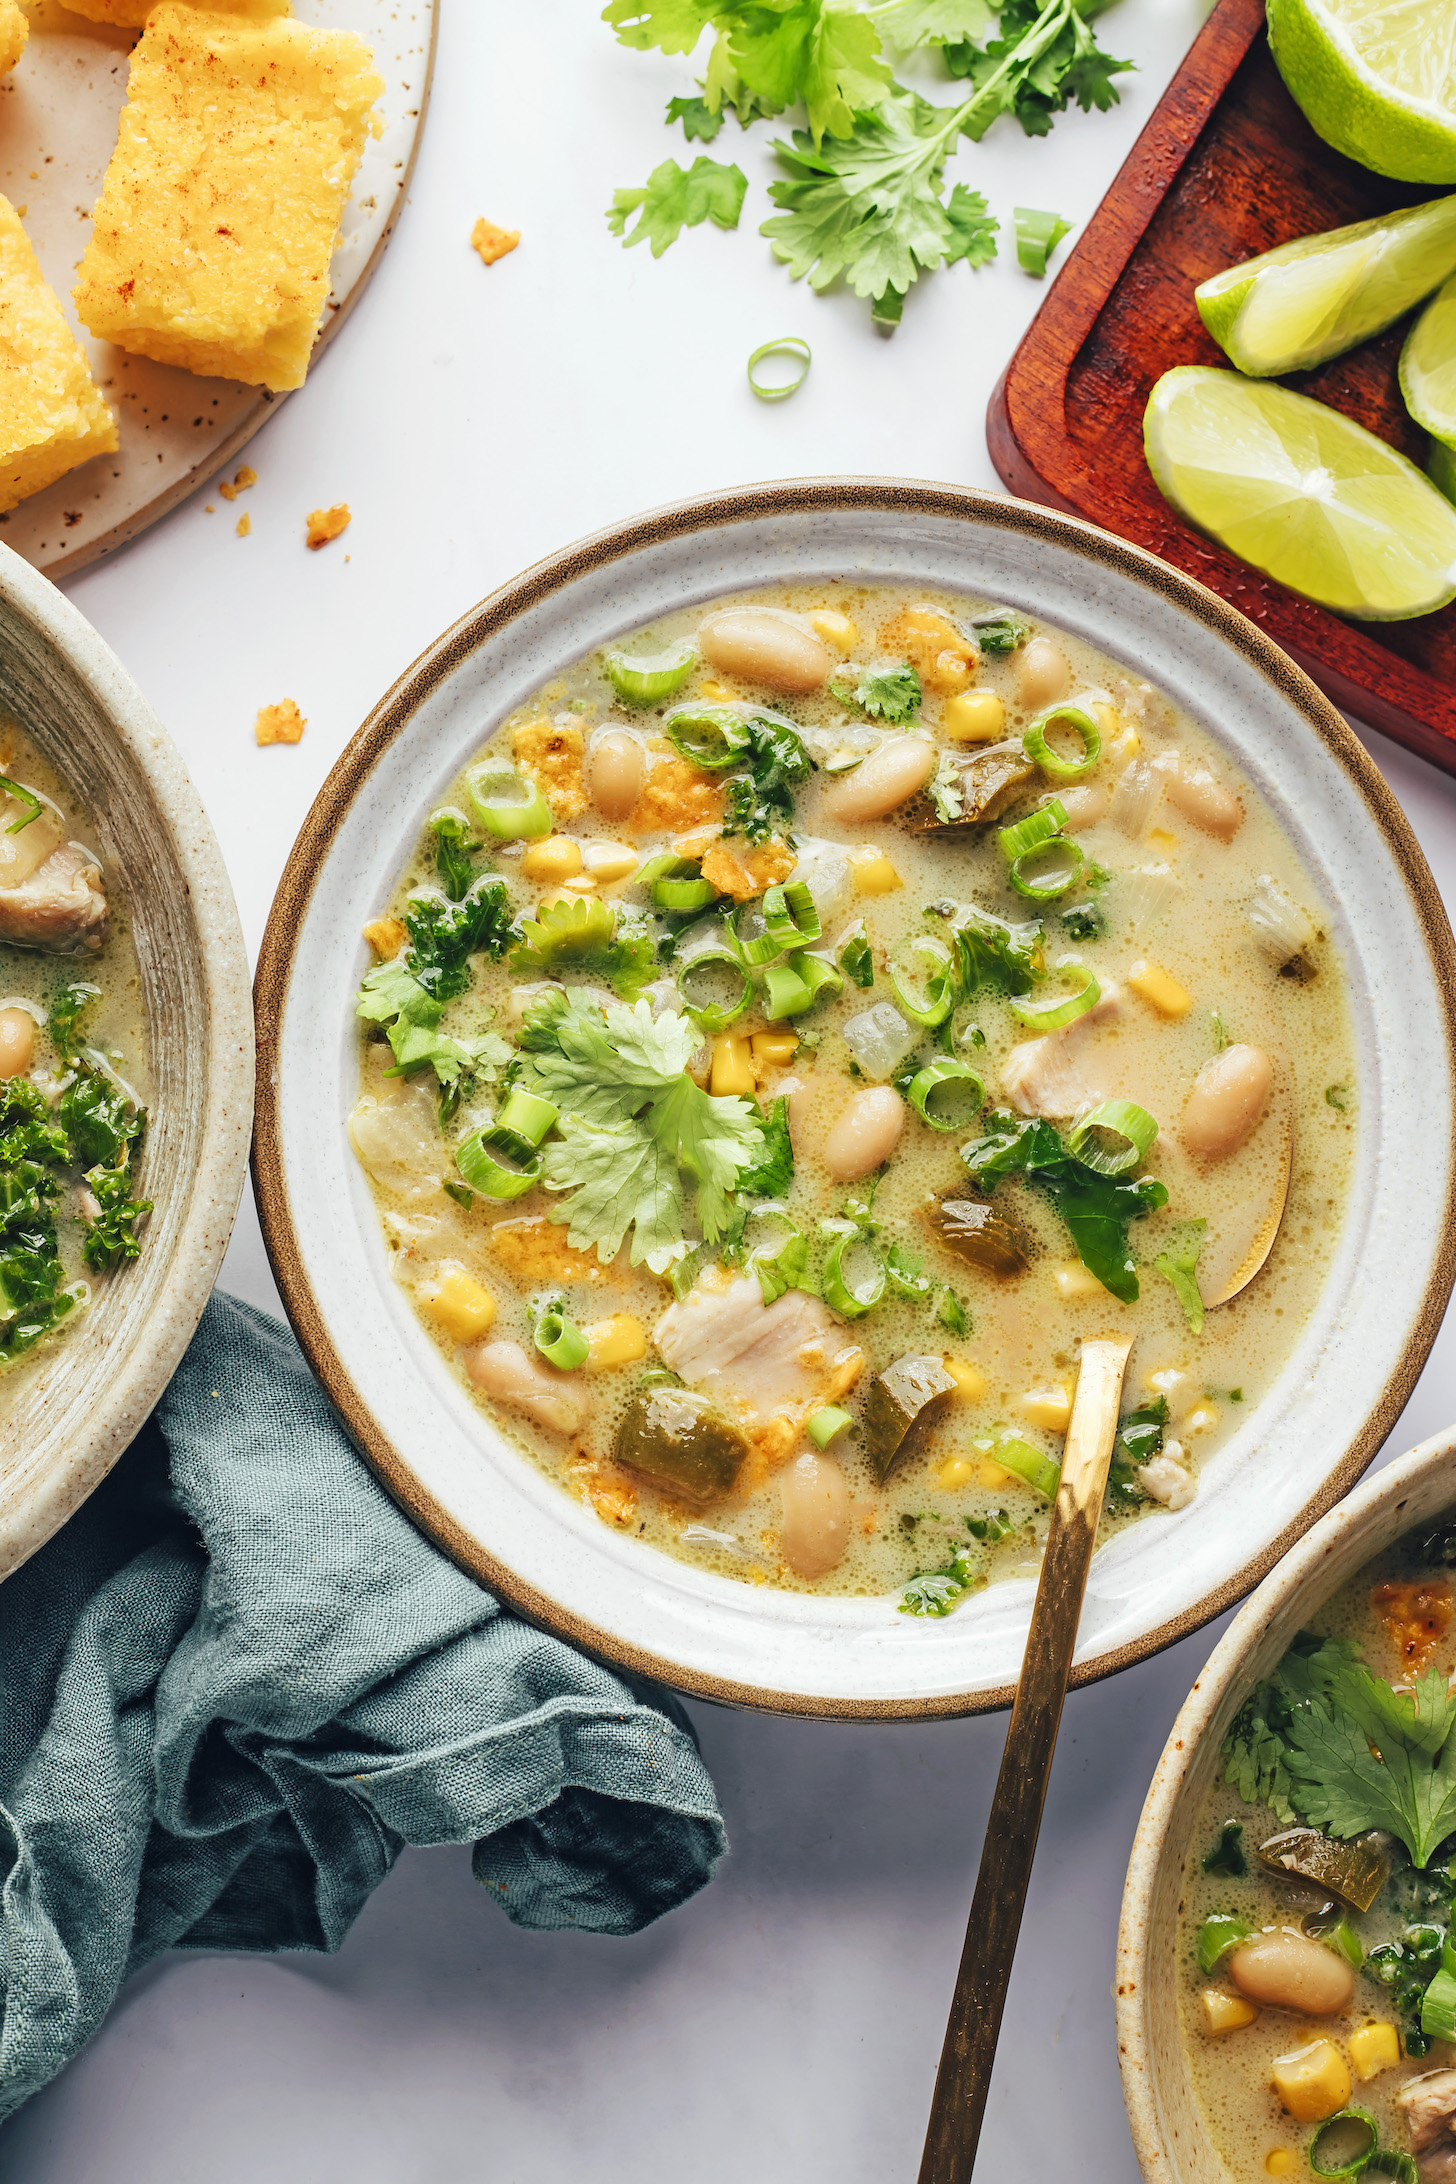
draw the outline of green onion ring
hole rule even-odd
[[[681,755],[704,770],[718,771],[737,763],[750,741],[746,718],[752,709],[736,705],[698,705],[688,704],[667,715],[663,723],[663,731]]]
[[[833,1406],[825,1406],[809,1417],[805,1424],[805,1432],[820,1450],[826,1450],[835,1438],[854,1423],[852,1414]]]
[[[909,1084],[906,1096],[914,1111],[934,1130],[948,1133],[967,1127],[973,1116],[985,1103],[986,1094],[983,1080],[970,1066],[960,1060],[945,1057],[934,1060],[919,1071]],[[932,1097],[941,1087],[958,1084],[969,1087],[972,1104],[970,1113],[957,1119],[940,1119],[929,1110]]]
[[[1353,2105],[1342,2109],[1322,2122],[1314,2133],[1307,2150],[1309,2164],[1315,2175],[1325,2179],[1357,2177],[1367,2165],[1379,2147],[1379,2128],[1375,2117],[1366,2109]],[[1369,2145],[1351,2161],[1339,2166],[1324,2166],[1318,2157],[1321,2140],[1337,2125],[1358,2124],[1369,2133]]]
[[[497,839],[539,838],[552,832],[553,820],[550,807],[537,784],[507,767],[482,767],[469,779],[468,788],[471,801],[484,828]]]
[[[769,887],[761,900],[766,935],[776,941],[780,951],[798,948],[818,940],[822,934],[821,921],[808,886],[801,881]]]
[[[778,1021],[806,1010],[812,1005],[813,994],[809,986],[790,962],[771,964],[764,975],[763,990],[765,1014],[770,1021]]]
[[[1099,1102],[1076,1125],[1067,1139],[1068,1149],[1082,1165],[1108,1177],[1117,1176],[1137,1166],[1144,1159],[1158,1133],[1158,1122],[1146,1109],[1130,1101],[1115,1099]],[[1104,1140],[1120,1141],[1109,1146]],[[1095,1132],[1103,1143],[1094,1139]]]
[[[20,818],[6,827],[5,831],[10,834],[17,834],[39,817],[43,808],[41,799],[33,792],[8,777],[0,776],[0,789],[20,803],[29,807]]]
[[[889,974],[896,1001],[910,1019],[927,1030],[937,1027],[950,1015],[956,996],[953,951],[932,934],[922,932],[909,936],[898,943],[890,955]],[[934,967],[922,979],[923,996],[906,988],[905,977],[911,976],[916,959],[932,963]]]
[[[1019,1021],[1037,1030],[1048,1031],[1063,1029],[1090,1011],[1101,998],[1100,985],[1091,970],[1082,964],[1062,966],[1069,975],[1081,977],[1083,984],[1072,994],[1035,1000],[1031,995],[1008,996],[1008,1004]]]
[[[683,639],[656,652],[633,654],[620,648],[609,648],[603,654],[603,664],[617,694],[624,704],[639,708],[658,704],[675,695],[690,674],[696,658],[696,648],[692,639]]]
[[[811,1006],[823,995],[831,997],[843,989],[844,981],[842,974],[823,956],[801,950],[789,957],[789,966],[808,989]]]
[[[543,1166],[539,1150],[513,1131],[496,1126],[474,1132],[456,1148],[456,1164],[467,1183],[483,1196],[496,1200],[509,1200],[524,1195],[539,1182]]]
[[[989,1454],[992,1460],[1019,1478],[1048,1501],[1055,1500],[1061,1477],[1060,1466],[1044,1452],[1010,1433],[995,1437],[984,1452]]]
[[[668,878],[655,879],[651,887],[651,899],[655,906],[666,911],[679,913],[690,912],[703,908],[716,899],[718,892],[709,881],[701,878]]]
[[[678,968],[676,983],[685,1013],[706,1033],[711,1036],[724,1030],[742,1015],[752,998],[753,986],[747,970],[729,945],[709,943],[696,949]],[[710,966],[725,966],[740,979],[741,985],[737,995],[724,1002],[694,1001],[688,982],[698,970]]]
[[[1066,808],[1058,798],[1052,798],[1021,821],[998,831],[997,840],[1000,850],[1009,863],[1045,845],[1058,835],[1067,818]]]
[[[763,344],[752,353],[747,364],[748,383],[757,397],[765,402],[777,402],[787,399],[797,391],[807,377],[812,360],[812,353],[807,342],[799,337],[782,337]],[[765,384],[754,378],[756,367],[766,358],[777,353],[802,358],[802,365],[796,377],[782,384]]]
[[[1419,2168],[1413,2157],[1402,2150],[1379,2148],[1367,2159],[1366,2170],[1394,2179],[1394,2184],[1420,2184]]]
[[[695,870],[692,861],[678,856],[673,851],[660,851],[645,859],[632,877],[632,884],[649,888],[658,880],[664,877],[689,877]]]
[[[539,1147],[558,1119],[559,1111],[551,1102],[518,1087],[510,1091],[496,1118],[495,1128],[513,1132],[532,1147]]]
[[[1035,720],[1023,735],[1023,749],[1047,777],[1060,783],[1070,783],[1079,780],[1095,766],[1101,755],[1101,732],[1093,716],[1084,708],[1069,703],[1050,707]],[[1068,760],[1048,744],[1047,730],[1064,724],[1079,737],[1083,746],[1082,757]]]
[[[825,1261],[822,1278],[823,1296],[832,1309],[849,1319],[864,1316],[883,1300],[886,1278],[884,1263],[866,1242],[858,1228],[837,1235]],[[871,1270],[857,1287],[847,1275],[842,1264],[845,1250],[862,1244],[871,1262]]]
[[[534,1336],[536,1349],[548,1362],[564,1371],[575,1370],[587,1360],[590,1348],[587,1338],[576,1324],[559,1308],[552,1308],[541,1315],[536,1324]]]
[[[783,952],[783,946],[767,929],[749,938],[738,931],[738,919],[751,913],[755,907],[751,903],[725,915],[724,923],[744,965],[752,969],[760,969],[777,959]]]
[[[1070,838],[1058,836],[1011,860],[1008,875],[1012,887],[1025,898],[1035,901],[1053,900],[1066,893],[1081,877],[1085,863],[1085,855],[1079,844]],[[1028,870],[1034,859],[1059,852],[1069,860],[1069,865],[1058,874],[1039,878]]]

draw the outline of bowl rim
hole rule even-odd
[[[1178,2173],[1165,2150],[1145,2022],[1153,1901],[1163,1869],[1168,1833],[1204,1736],[1231,1689],[1247,1677],[1249,1656],[1267,1633],[1272,1618],[1301,1593],[1353,1530],[1364,1530],[1376,1513],[1422,1484],[1433,1471],[1444,1470],[1455,1488],[1456,1427],[1456,1423],[1432,1435],[1379,1471],[1311,1527],[1249,1597],[1200,1672],[1173,1723],[1146,1796],[1130,1856],[1119,1919],[1114,1986],[1119,2067],[1133,2145],[1145,2178],[1175,2184]]]
[[[1304,672],[1252,622],[1211,590],[1144,550],[1064,512],[970,486],[868,475],[774,480],[725,488],[647,511],[579,539],[532,565],[468,610],[427,647],[377,703],[331,769],[300,829],[276,890],[258,957],[253,989],[259,1065],[252,1169],[262,1237],[286,1313],[303,1351],[351,1438],[396,1501],[446,1554],[520,1613],[624,1671],[657,1679],[696,1698],[782,1714],[845,1719],[927,1719],[1001,1710],[1012,1705],[1015,1684],[924,1697],[855,1700],[770,1690],[701,1672],[613,1636],[523,1579],[471,1537],[421,1484],[407,1460],[378,1427],[333,1344],[294,1235],[281,1142],[277,1062],[296,948],[320,872],[343,820],[373,769],[419,708],[467,656],[533,606],[586,574],[654,544],[770,517],[846,510],[946,518],[1009,530],[1073,550],[1171,600],[1230,644],[1293,706],[1349,778],[1386,845],[1415,910],[1444,1003],[1447,1069],[1456,1100],[1456,944],[1436,882],[1397,799],[1352,730]],[[1280,1534],[1218,1587],[1140,1637],[1073,1667],[1073,1688],[1117,1673],[1181,1640],[1247,1595],[1310,1528],[1346,1496],[1389,1436],[1430,1353],[1456,1279],[1456,1153],[1452,1152],[1440,1246],[1398,1369],[1331,1474]]]

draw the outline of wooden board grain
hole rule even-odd
[[[1310,129],[1282,83],[1267,48],[1262,0],[1221,0],[1074,250],[995,392],[988,416],[988,445],[998,473],[1013,493],[1072,511],[1156,553],[1234,603],[1288,651],[1339,706],[1450,772],[1456,773],[1456,608],[1397,624],[1351,623],[1293,595],[1185,524],[1157,491],[1143,459],[1142,420],[1148,394],[1161,373],[1179,363],[1228,364],[1199,319],[1192,291],[1209,274],[1295,237],[1422,201],[1439,192],[1378,178],[1332,151]],[[1405,321],[1378,340],[1285,383],[1353,417],[1420,463],[1426,444],[1401,402],[1396,373]]]

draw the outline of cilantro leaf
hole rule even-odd
[[[872,716],[893,725],[903,725],[913,722],[920,709],[923,693],[919,674],[909,662],[891,669],[865,671],[853,692],[836,684],[832,693],[846,702],[852,702]]]
[[[1185,1224],[1168,1246],[1154,1261],[1155,1267],[1171,1284],[1183,1309],[1188,1326],[1195,1335],[1201,1334],[1204,1322],[1204,1306],[1196,1277],[1196,1266],[1207,1230],[1207,1220],[1199,1219]]]
[[[1336,1671],[1323,1698],[1317,1696],[1297,1711],[1289,1733],[1285,1763],[1292,1782],[1291,1797],[1309,1821],[1339,1838],[1348,1838],[1374,1827],[1390,1831],[1404,1842],[1416,1867],[1426,1867],[1435,1848],[1456,1826],[1456,1698],[1448,1690],[1444,1674],[1435,1667],[1416,1680],[1412,1694],[1398,1693],[1361,1665],[1346,1660]]]
[[[681,122],[685,139],[690,142],[696,140],[707,142],[713,141],[722,128],[724,117],[721,109],[711,110],[701,95],[690,97],[676,96],[669,101],[666,110],[666,121],[669,127],[676,121]]]
[[[741,1196],[765,1199],[782,1199],[792,1185],[794,1174],[794,1159],[788,1124],[788,1100],[781,1096],[775,1102],[770,1115],[765,1122],[761,1154],[754,1164],[740,1173],[735,1187]]]
[[[723,230],[737,225],[747,184],[746,177],[736,165],[727,166],[700,155],[688,171],[669,158],[654,169],[643,189],[617,189],[607,216],[610,231],[628,247],[649,239],[654,257],[660,257],[686,226],[696,226],[709,219]],[[629,234],[626,224],[637,215]]]
[[[515,978],[532,980],[550,977],[605,980],[621,1000],[634,1001],[656,973],[656,950],[647,931],[622,931],[617,910],[596,898],[553,902],[522,922],[522,941],[511,955],[509,967]]]
[[[938,194],[945,159],[960,124],[961,110],[939,108],[903,90],[887,96],[875,115],[860,120],[851,138],[818,146],[806,132],[795,130],[791,143],[774,143],[790,179],[771,184],[770,197],[782,210],[760,227],[793,278],[806,277],[817,292],[843,277],[858,295],[877,301],[892,292],[901,298],[921,272],[939,266],[953,237],[948,213]]]
[[[924,45],[983,39],[995,29],[995,15],[987,0],[882,0],[868,10],[886,41],[901,51],[909,51]]]
[[[749,716],[741,726],[746,737],[747,772],[734,774],[726,781],[724,835],[742,834],[752,843],[759,843],[788,828],[794,815],[792,790],[810,778],[814,765],[802,740],[790,724],[766,714]]]
[[[991,1188],[1005,1174],[1021,1174],[1047,1191],[1068,1229],[1081,1261],[1112,1294],[1131,1304],[1140,1295],[1135,1263],[1127,1239],[1130,1220],[1160,1209],[1167,1201],[1167,1187],[1155,1178],[1109,1177],[1089,1168],[1071,1154],[1051,1125],[1039,1119],[1026,1121],[1004,1112],[995,1114],[984,1137],[961,1148],[961,1159],[983,1188]]]
[[[1267,1805],[1286,1826],[1299,1817],[1292,1799],[1294,1786],[1287,1764],[1288,1736],[1297,1708],[1328,1692],[1340,1668],[1356,1659],[1356,1650],[1347,1640],[1318,1640],[1301,1633],[1272,1676],[1256,1685],[1236,1714],[1223,1744],[1224,1778],[1247,1803]]]
[[[973,269],[994,261],[997,254],[998,221],[988,213],[987,202],[983,194],[969,190],[964,184],[957,183],[952,190],[946,206],[950,237],[943,260],[947,266],[964,259]]]
[[[1136,65],[1114,59],[1099,46],[1086,18],[1095,10],[1075,0],[1008,0],[999,12],[999,37],[982,45],[971,39],[943,48],[948,73],[971,80],[976,90],[963,129],[976,142],[1001,112],[1013,112],[1027,135],[1046,135],[1056,114],[1074,102],[1085,111],[1117,104],[1118,94],[1110,78]]]
[[[620,43],[638,50],[658,49],[667,54],[690,54],[715,13],[713,0],[610,0],[601,18],[615,29]]]

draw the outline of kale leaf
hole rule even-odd
[[[424,894],[413,897],[406,908],[404,921],[412,943],[403,960],[431,998],[444,1004],[469,989],[472,979],[467,958],[478,952],[499,960],[516,935],[505,884],[499,877],[476,881],[460,901]]]
[[[67,1068],[74,1066],[80,1051],[78,1019],[100,995],[100,988],[81,982],[71,982],[60,987],[52,997],[47,1018],[47,1029],[63,1066]]]
[[[1147,1499],[1136,1477],[1137,1469],[1152,1460],[1162,1449],[1168,1410],[1166,1398],[1159,1394],[1152,1403],[1133,1409],[1121,1418],[1111,1460],[1107,1497],[1114,1507],[1131,1507],[1140,1505]]]
[[[119,1167],[95,1167],[86,1174],[86,1182],[100,1210],[87,1224],[83,1252],[86,1264],[95,1271],[108,1272],[139,1255],[141,1246],[136,1224],[153,1210],[152,1201],[139,1201],[130,1195],[131,1177],[129,1163]]]
[[[1197,1219],[1185,1224],[1153,1262],[1156,1270],[1168,1280],[1178,1298],[1190,1330],[1196,1335],[1201,1334],[1204,1322],[1204,1306],[1196,1275],[1197,1262],[1207,1231],[1207,1220]]]
[[[808,780],[814,768],[805,745],[791,725],[767,716],[755,714],[747,719],[746,771],[732,774],[726,783],[725,835],[741,834],[754,845],[787,831],[794,817],[793,790]]]
[[[990,1189],[1005,1175],[1020,1174],[1047,1191],[1066,1225],[1082,1262],[1110,1292],[1125,1302],[1135,1302],[1140,1294],[1135,1263],[1128,1245],[1128,1225],[1134,1219],[1160,1209],[1167,1201],[1167,1187],[1155,1178],[1108,1177],[1090,1169],[1072,1155],[1050,1123],[998,1111],[981,1139],[962,1148],[961,1159],[982,1187]]]
[[[146,1121],[145,1114],[122,1089],[96,1071],[83,1069],[63,1093],[57,1108],[57,1120],[71,1143],[78,1165],[113,1166],[127,1147],[140,1137]]]

